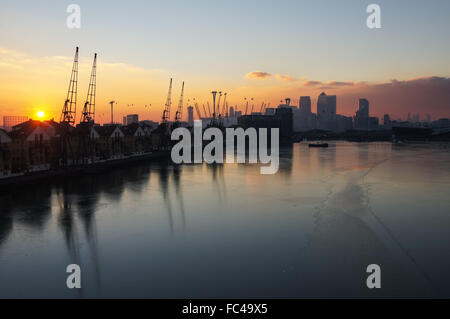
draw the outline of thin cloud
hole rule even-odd
[[[285,75],[277,74],[275,76],[278,80],[286,82],[294,82],[300,80],[298,79],[293,77],[288,74]]]
[[[348,82],[350,81],[345,82],[333,81],[329,82],[325,85],[332,87],[336,87],[335,86],[339,87],[348,86],[352,86],[355,84],[352,82]]]
[[[314,87],[324,84],[320,81],[307,81],[303,83],[304,86],[313,87]]]
[[[267,73],[268,72],[257,71],[253,71],[248,73],[245,75],[245,78],[250,79],[265,79],[271,77],[271,74]]]

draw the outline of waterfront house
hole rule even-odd
[[[50,168],[51,157],[53,152],[51,140],[55,133],[55,126],[53,126],[53,122],[45,122],[30,120],[13,127],[12,131],[8,133],[8,134],[11,139],[11,143],[10,147],[12,164],[11,169],[14,172],[28,172],[32,171],[45,170]]]
[[[106,125],[104,126],[98,126],[92,127],[98,135],[96,142],[97,153],[101,159],[106,159],[120,157],[124,152],[124,143],[123,139],[125,135],[119,125]]]
[[[12,141],[10,137],[8,136],[7,132],[1,129],[0,130],[0,178],[8,176],[11,172],[11,167],[12,165],[11,161],[11,157],[10,146]]]
[[[145,150],[146,142],[147,138],[144,130],[140,124],[136,123],[132,123],[132,124],[122,127],[122,130],[124,134],[124,150],[126,154],[142,152]]]

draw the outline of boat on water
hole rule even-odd
[[[328,143],[311,143],[310,142],[309,147],[318,147],[327,148],[329,146]]]

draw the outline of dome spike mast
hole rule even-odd
[[[66,99],[63,108],[61,115],[60,122],[65,124],[72,125],[75,123],[76,108],[77,100],[78,71],[78,65],[79,47],[76,47],[76,51],[74,59],[72,71],[68,90]]]

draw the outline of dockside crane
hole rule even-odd
[[[96,87],[96,71],[97,57],[97,53],[95,53],[90,79],[87,96],[85,104],[82,112],[81,123],[87,123],[94,122],[95,118],[95,109]]]
[[[248,109],[248,102],[247,98],[244,98],[244,100],[246,100],[245,114],[243,115],[247,115]]]
[[[182,88],[180,97],[179,101],[178,108],[175,115],[175,122],[180,122],[178,121],[182,120],[183,103],[184,95],[184,82],[182,82]]]
[[[69,86],[66,99],[61,113],[60,122],[69,125],[73,125],[75,122],[76,111],[77,97],[78,73],[78,65],[79,47],[76,47],[76,51],[73,64]]]
[[[171,101],[172,87],[172,79],[171,77],[170,82],[169,89],[167,99],[165,104],[165,108],[163,112],[162,119],[162,124],[167,124],[169,120],[170,116]]]
[[[203,117],[207,118],[208,116],[206,111],[205,104],[202,104],[204,113],[205,116]]]

